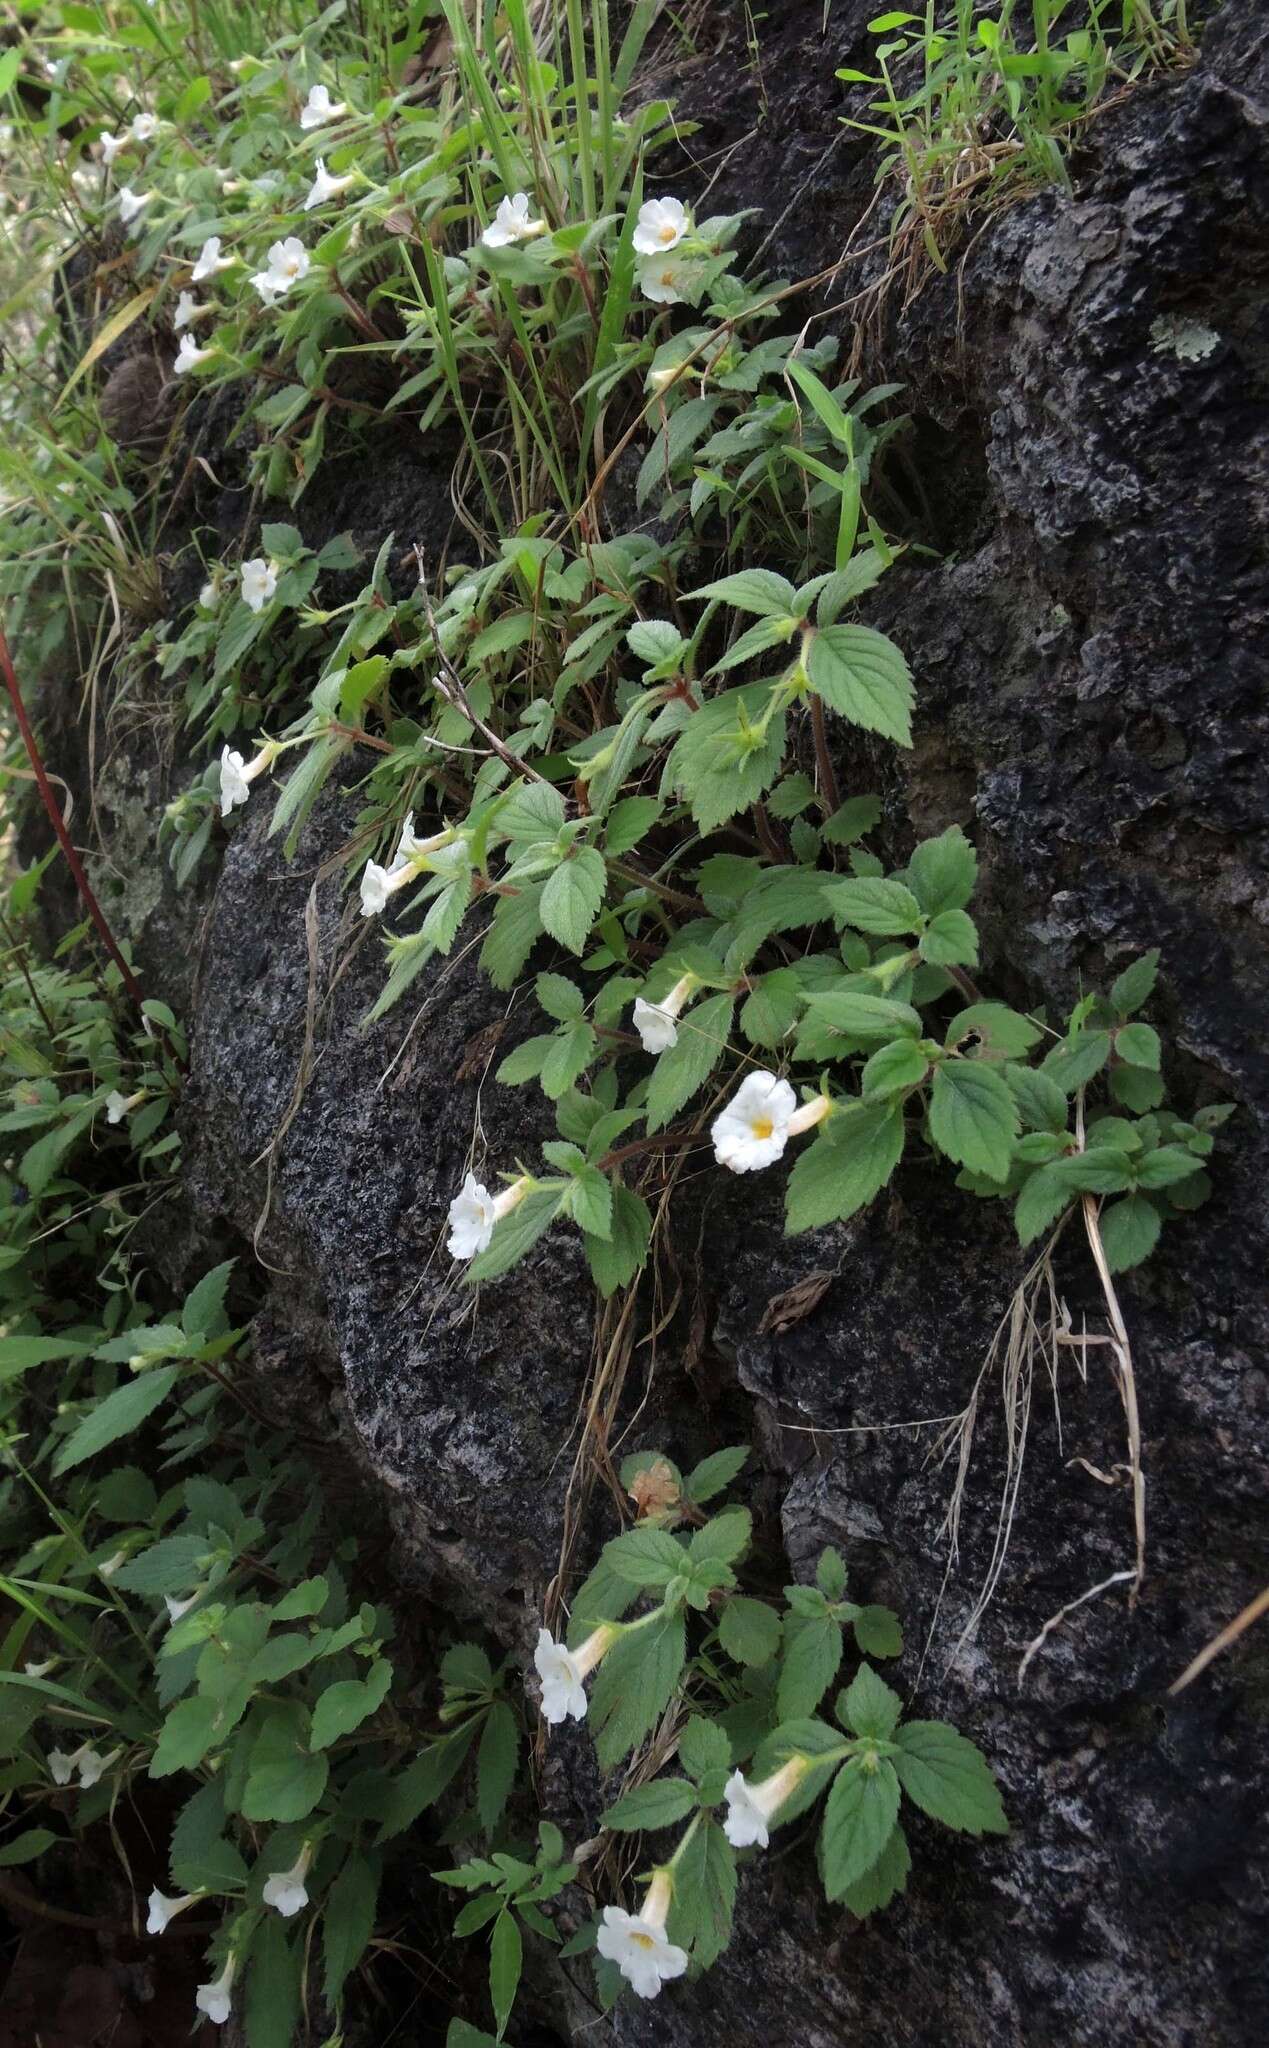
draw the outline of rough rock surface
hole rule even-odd
[[[1102,1352],[1067,1352],[1057,1394],[1035,1384],[1027,1458],[999,1593],[971,1644],[952,1656],[990,1559],[1005,1470],[1000,1389],[985,1382],[955,1570],[944,1591],[951,1472],[929,1458],[936,1428],[870,1428],[958,1414],[1023,1266],[1005,1225],[931,1169],[907,1168],[876,1212],[801,1241],[781,1237],[778,1188],[711,1188],[693,1222],[696,1339],[675,1325],[635,1439],[683,1455],[720,1438],[710,1411],[752,1430],[764,1474],[757,1495],[798,1574],[835,1541],[865,1593],[902,1609],[910,1647],[898,1681],[975,1735],[1002,1774],[1015,1834],[983,1848],[917,1826],[908,1896],[866,1927],[818,1907],[808,1838],[782,1845],[743,1874],[738,1940],[707,1980],[616,2016],[615,2039],[645,2048],[735,2043],[1200,2048],[1263,2040],[1269,2030],[1264,1813],[1267,1636],[1253,1637],[1175,1701],[1166,1689],[1196,1650],[1265,1583],[1267,1059],[1269,877],[1263,836],[1269,581],[1269,24],[1256,0],[1229,0],[1190,74],[1143,87],[1091,126],[1074,187],[1020,204],[977,232],[962,266],[887,313],[867,373],[903,382],[945,559],[896,572],[874,614],[910,653],[919,688],[919,741],[890,792],[895,837],[963,822],[983,857],[984,984],[1053,1011],[1154,943],[1165,957],[1154,1017],[1176,1045],[1174,1100],[1240,1104],[1218,1147],[1214,1198],[1122,1292],[1138,1363],[1150,1518],[1149,1579],[1131,1611],[1119,1586],[1072,1612],[1017,1683],[1018,1660],[1046,1619],[1131,1561],[1121,1408]],[[325,1404],[391,1500],[402,1578],[522,1649],[555,1560],[573,1420],[591,1354],[592,1303],[579,1255],[562,1232],[472,1311],[450,1283],[441,1222],[473,1139],[495,1166],[536,1143],[527,1097],[462,1064],[509,1009],[462,959],[368,1033],[359,1024],[382,978],[377,946],[328,875],[305,916],[315,869],[346,841],[353,809],[333,799],[289,870],[253,815],[235,833],[212,901],[193,997],[194,1080],[185,1118],[192,1194],[209,1228],[250,1234],[267,1192],[261,1156],[285,1121],[309,1034],[312,1071],[276,1147],[262,1253],[275,1270],[265,1362],[310,1429]],[[866,6],[802,0],[762,21],[763,75],[746,71],[731,8],[676,83],[719,204],[792,205],[765,260],[800,275],[834,260],[870,197],[871,161],[841,130],[833,65],[864,57]],[[436,530],[435,474],[405,466],[382,528]],[[780,1335],[760,1331],[766,1303],[812,1269],[834,1276],[814,1313]],[[591,2040],[593,2015],[561,1979],[541,1986],[541,2021],[561,2039]],[[1074,1229],[1058,1275],[1077,1327],[1098,1305]],[[1167,346],[1170,320],[1201,323],[1217,340],[1197,361]],[[570,1796],[594,1818],[594,1787],[579,1774]],[[512,1006],[497,1057],[526,1028]],[[372,516],[354,465],[358,522]]]

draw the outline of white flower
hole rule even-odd
[[[219,1979],[197,1987],[195,2001],[197,2009],[215,2024],[222,2025],[228,2020],[232,2007],[231,1990],[235,1969],[235,1958],[230,1954]]]
[[[182,1599],[169,1594],[164,1595],[170,1625],[174,1624],[198,1604],[204,1589],[200,1586],[190,1595]]]
[[[584,1687],[585,1677],[601,1660],[616,1639],[617,1629],[609,1622],[597,1627],[576,1651],[569,1651],[562,1641],[556,1641],[544,1627],[540,1629],[534,1656],[535,1669],[541,1682],[541,1706],[544,1719],[551,1725],[558,1725],[570,1716],[579,1721],[585,1718],[588,1703]]]
[[[126,1550],[120,1549],[109,1559],[97,1567],[100,1576],[109,1580],[126,1560],[127,1556]]]
[[[188,326],[213,315],[216,310],[214,306],[201,304],[192,292],[182,289],[179,294],[173,320],[174,330],[179,333]]]
[[[153,1936],[164,1933],[169,1922],[196,1902],[201,1895],[197,1892],[172,1898],[166,1896],[157,1887],[149,1893],[146,1931]]]
[[[710,1128],[717,1162],[738,1173],[763,1169],[782,1157],[788,1138],[808,1130],[831,1114],[832,1101],[822,1094],[798,1109],[795,1094],[789,1083],[761,1069],[747,1076],[731,1101]]]
[[[304,1880],[312,1858],[312,1845],[304,1843],[294,1866],[288,1871],[271,1876],[264,1884],[262,1895],[264,1904],[273,1907],[284,1917],[292,1917],[308,1904],[308,1895]]]
[[[153,192],[137,194],[128,185],[120,189],[119,200],[119,211],[121,220],[126,224],[137,217],[154,196]]]
[[[187,333],[182,336],[173,367],[173,374],[178,376],[196,368],[206,361],[214,357],[217,352],[214,347],[199,348],[191,335]]]
[[[527,194],[520,192],[501,201],[493,219],[485,229],[481,238],[484,245],[493,248],[504,247],[517,242],[534,238],[545,231],[545,221],[530,218],[530,202]]]
[[[522,1176],[495,1197],[469,1172],[459,1193],[450,1204],[448,1218],[451,1232],[447,1247],[454,1259],[471,1259],[486,1249],[491,1240],[496,1223],[519,1206],[534,1184],[530,1176]],[[390,887],[398,886],[390,877]],[[365,899],[363,886],[363,912]]]
[[[41,1678],[56,1667],[58,1660],[54,1657],[41,1662],[31,1661],[26,1661],[23,1667],[25,1675],[32,1678]]]
[[[310,266],[310,257],[298,237],[289,237],[270,246],[268,253],[268,266],[266,270],[253,274],[250,281],[267,305],[271,305],[307,274]]]
[[[421,839],[414,836],[412,811],[406,816],[396,850],[388,867],[369,860],[363,873],[360,888],[361,914],[365,917],[379,915],[386,909],[388,898],[431,865],[428,856],[451,844],[456,836],[453,828],[447,828],[429,838]]]
[[[221,270],[232,267],[237,259],[221,256],[221,237],[213,236],[206,239],[192,268],[191,275],[193,283],[203,282]]]
[[[118,1089],[109,1092],[106,1103],[107,1120],[109,1125],[116,1125],[122,1122],[129,1113],[129,1101]]]
[[[768,1779],[753,1785],[747,1784],[741,1771],[734,1771],[724,1787],[728,1811],[723,1823],[726,1836],[733,1847],[739,1848],[756,1845],[765,1849],[769,1842],[769,1824],[806,1774],[811,1765],[806,1757],[796,1754]]]
[[[133,118],[129,132],[134,141],[142,143],[151,140],[158,131],[159,123],[156,117],[150,113],[142,113]]]
[[[210,580],[204,584],[200,590],[198,601],[200,607],[205,610],[212,611],[218,607],[221,594],[219,589],[214,581]]]
[[[678,1036],[676,1019],[698,984],[696,977],[689,973],[681,978],[659,1004],[648,1003],[643,997],[636,998],[633,1008],[633,1021],[645,1051],[655,1055],[675,1046]]]
[[[661,255],[641,259],[638,268],[638,279],[643,295],[655,304],[673,305],[690,295],[700,274],[700,264],[680,252],[670,251]]]
[[[108,167],[113,164],[115,156],[128,146],[129,137],[125,134],[115,135],[109,132],[103,132],[99,138],[103,163]]]
[[[62,1786],[69,1784],[76,1765],[76,1755],[55,1748],[48,1753],[47,1758],[49,1769],[55,1784]]]
[[[447,1248],[454,1259],[471,1259],[486,1249],[492,1238],[496,1219],[494,1198],[469,1170],[459,1193],[452,1200],[448,1213],[450,1232]],[[363,880],[363,908],[365,899],[365,886]]]
[[[585,1718],[588,1705],[583,1679],[576,1659],[563,1643],[555,1641],[547,1629],[541,1628],[533,1661],[542,1686],[542,1714],[549,1724],[558,1725],[570,1716],[579,1721]]]
[[[300,116],[301,129],[307,132],[341,116],[346,110],[346,102],[332,103],[328,88],[321,84],[316,84],[310,90]]]
[[[663,1982],[683,1976],[689,1962],[685,1950],[669,1943],[664,1929],[671,1895],[671,1881],[666,1871],[657,1871],[638,1917],[616,1907],[606,1907],[597,1941],[598,1953],[615,1964],[638,1997],[648,1999],[657,1996]]]
[[[120,1755],[118,1748],[103,1756],[90,1745],[84,1745],[77,1754],[77,1759],[81,1788],[88,1789],[95,1785],[112,1762]]]
[[[355,175],[334,176],[327,172],[323,158],[317,157],[314,181],[304,201],[304,211],[310,211],[325,203],[354,184]]]
[[[710,1128],[718,1163],[736,1172],[759,1170],[781,1158],[789,1135],[789,1123],[798,1102],[791,1084],[761,1069],[747,1076],[731,1101]]]
[[[633,238],[634,250],[642,255],[662,254],[676,247],[689,230],[690,220],[683,203],[675,198],[648,200],[641,206]]]
[[[272,561],[261,558],[253,558],[242,565],[240,589],[242,598],[252,612],[259,614],[276,593],[278,577],[276,568]]]
[[[279,743],[267,740],[250,763],[245,763],[242,754],[226,745],[222,751],[220,769],[221,817],[228,816],[232,810],[246,802],[250,791],[250,784],[270,767],[280,751]]]

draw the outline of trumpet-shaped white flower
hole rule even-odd
[[[267,741],[250,763],[245,763],[242,754],[226,745],[222,751],[220,767],[220,793],[222,817],[228,816],[233,809],[247,802],[252,782],[271,767],[280,750],[279,742]]]
[[[530,202],[527,193],[519,192],[502,200],[493,219],[484,230],[481,238],[484,245],[493,248],[503,247],[538,236],[545,231],[545,221],[530,217]]]
[[[242,599],[254,613],[259,613],[272,599],[276,592],[278,577],[276,566],[272,561],[264,558],[254,558],[243,564],[240,587]]]
[[[251,282],[266,304],[271,305],[288,292],[293,284],[303,279],[310,267],[310,256],[298,237],[289,237],[269,246],[267,269],[252,275]]]
[[[48,1752],[46,1760],[54,1783],[60,1786],[69,1784],[76,1768],[76,1755],[56,1748]]]
[[[173,319],[174,329],[177,333],[201,320],[212,316],[216,309],[211,305],[201,304],[192,292],[183,289],[179,293]]]
[[[407,884],[431,864],[428,857],[452,843],[456,837],[453,828],[447,828],[429,838],[419,839],[414,835],[412,811],[405,820],[395,853],[387,867],[373,861],[368,862],[361,879],[360,892],[361,914],[366,917],[382,914],[391,895]]]
[[[545,1628],[540,1629],[534,1656],[535,1668],[541,1683],[541,1703],[543,1718],[551,1725],[560,1725],[568,1716],[579,1721],[586,1717],[588,1702],[583,1681],[616,1640],[617,1630],[612,1624],[601,1624],[576,1651],[570,1651],[562,1641],[555,1640]]]
[[[698,985],[697,978],[689,973],[681,978],[659,1004],[650,1003],[641,997],[634,999],[633,1022],[646,1052],[656,1055],[677,1044],[678,1033],[676,1020]]]
[[[47,1675],[51,1671],[56,1668],[58,1661],[55,1657],[41,1661],[25,1661],[23,1668],[26,1676],[37,1679]],[[60,1755],[62,1752],[53,1752]]]
[[[120,1549],[106,1561],[97,1567],[100,1576],[109,1580],[126,1560],[127,1556],[127,1550]]]
[[[791,1084],[762,1069],[747,1076],[731,1101],[710,1128],[717,1162],[738,1173],[760,1170],[782,1157],[788,1138],[811,1128],[830,1114],[831,1100],[821,1095],[799,1109]]]
[[[201,1894],[195,1893],[173,1897],[166,1896],[156,1887],[149,1893],[146,1932],[152,1935],[162,1934],[173,1919],[196,1903]]]
[[[534,1183],[529,1176],[522,1176],[495,1197],[469,1172],[459,1193],[451,1202],[448,1213],[450,1232],[447,1247],[453,1258],[467,1260],[476,1257],[489,1246],[497,1222],[510,1213],[523,1201]]]
[[[117,1748],[104,1756],[90,1745],[85,1744],[76,1754],[75,1760],[77,1764],[81,1787],[86,1790],[95,1785],[110,1765],[121,1754]]]
[[[120,1123],[145,1100],[145,1090],[139,1090],[126,1098],[118,1089],[109,1092],[106,1101],[107,1124],[116,1125]]]
[[[662,1983],[683,1976],[689,1962],[685,1950],[668,1942],[664,1927],[671,1897],[671,1879],[666,1871],[656,1872],[640,1913],[637,1917],[617,1907],[606,1907],[596,1943],[600,1955],[615,1963],[638,1997],[649,2000],[659,1994]]]
[[[160,125],[157,118],[152,113],[140,113],[131,121],[129,132],[133,141],[143,143],[152,139],[157,133]]]
[[[327,172],[324,159],[319,156],[316,160],[314,181],[304,201],[304,211],[310,211],[337,196],[355,183],[355,174],[335,176]]]
[[[305,104],[300,113],[300,125],[302,130],[307,132],[338,118],[347,111],[345,102],[332,102],[328,88],[322,84],[316,84],[310,90]]]
[[[723,1823],[725,1835],[733,1847],[740,1848],[755,1845],[765,1849],[769,1842],[769,1825],[810,1768],[807,1759],[796,1755],[770,1778],[753,1785],[747,1783],[741,1771],[734,1771],[724,1787],[728,1811]]]
[[[179,376],[191,371],[216,355],[217,351],[214,347],[200,348],[195,342],[191,334],[186,333],[182,335],[173,367],[173,374]]]
[[[237,1960],[230,1954],[219,1978],[211,1982],[197,1987],[195,1998],[196,2008],[215,2024],[222,2025],[229,2019],[232,2008],[231,1992]]]
[[[104,130],[99,139],[103,163],[109,168],[117,155],[127,147],[130,139],[127,134],[116,135]]]
[[[642,255],[663,254],[676,247],[688,232],[691,224],[687,211],[682,202],[675,198],[650,199],[641,206],[633,238],[634,250]]]
[[[124,186],[119,192],[119,211],[122,222],[127,224],[134,220],[150,202],[154,195],[153,191],[145,193],[136,193],[128,186]]]
[[[165,1594],[164,1598],[169,1620],[169,1625],[173,1625],[197,1605],[205,1588],[199,1586],[194,1592],[184,1598],[179,1598],[170,1594]]]
[[[308,1894],[304,1880],[312,1859],[312,1845],[306,1842],[302,1846],[295,1865],[287,1871],[270,1876],[263,1886],[262,1898],[265,1905],[273,1907],[284,1917],[292,1917],[308,1904]]]
[[[214,580],[208,580],[200,589],[198,601],[200,608],[209,611],[214,611],[219,605],[221,594],[220,590]]]
[[[206,238],[191,271],[192,281],[196,283],[205,281],[220,271],[234,266],[238,259],[220,254],[222,244],[219,235]]]

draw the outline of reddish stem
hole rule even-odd
[[[128,994],[140,1009],[144,999],[141,988],[120,950],[90,885],[78,853],[73,844],[54,794],[26,711],[5,635],[0,627],[0,662],[18,725],[42,799],[82,900],[109,956],[118,969]]]

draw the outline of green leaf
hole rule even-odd
[[[902,1633],[898,1618],[890,1608],[879,1605],[869,1605],[861,1608],[853,1618],[852,1623],[859,1650],[868,1656],[897,1657],[902,1653],[903,1643]]]
[[[647,1128],[650,1133],[661,1129],[693,1097],[726,1052],[732,1026],[735,999],[730,993],[720,992],[696,1003],[679,1021],[677,1042],[658,1058],[647,1092]]]
[[[518,894],[501,898],[480,953],[480,966],[497,990],[510,989],[518,978],[542,928],[540,909],[542,885],[534,884],[522,887]]]
[[[854,1735],[887,1741],[900,1721],[902,1700],[867,1663],[862,1663],[848,1688],[838,1698],[838,1716]]]
[[[946,1723],[918,1720],[902,1726],[897,1738],[901,1748],[894,1762],[904,1792],[925,1814],[949,1827],[973,1834],[1009,1832],[996,1781],[979,1749]]]
[[[559,1186],[547,1186],[530,1192],[512,1212],[497,1223],[491,1244],[468,1267],[467,1278],[470,1285],[498,1277],[516,1264],[546,1231],[559,1213],[566,1190]]]
[[[474,1720],[431,1742],[404,1772],[389,1785],[377,1810],[381,1823],[377,1839],[381,1842],[402,1832],[439,1798],[464,1762],[476,1734],[478,1723]]]
[[[718,1514],[691,1536],[688,1548],[688,1560],[692,1565],[708,1560],[730,1564],[738,1559],[749,1546],[752,1530],[752,1519],[748,1509],[741,1507],[731,1507]]]
[[[729,1769],[731,1764],[731,1747],[725,1731],[715,1723],[695,1715],[686,1724],[679,1738],[678,1755],[680,1763],[693,1779],[700,1780],[710,1773]]]
[[[657,799],[645,796],[632,796],[620,799],[607,814],[605,826],[605,851],[616,859],[634,848],[643,838],[662,814],[663,807]]]
[[[522,1967],[522,1939],[517,1922],[511,1912],[504,1909],[495,1920],[491,1942],[489,1974],[490,1993],[499,2040],[503,2034],[516,1998]]]
[[[1020,1117],[1012,1095],[1001,1076],[984,1062],[952,1058],[936,1068],[931,1091],[930,1108],[930,1131],[935,1143],[951,1160],[1001,1183],[1007,1178]]]
[[[636,1788],[619,1799],[601,1818],[604,1826],[618,1832],[653,1831],[674,1825],[694,1810],[697,1804],[696,1787],[681,1778],[660,1778]]]
[[[835,1678],[841,1661],[843,1644],[841,1623],[832,1615],[808,1616],[793,1614],[786,1619],[784,1630],[784,1647],[777,1690],[777,1713],[780,1721],[799,1720],[811,1715]]]
[[[839,1771],[828,1794],[820,1838],[821,1867],[826,1894],[831,1901],[840,1901],[848,1887],[859,1880],[875,1865],[888,1841],[898,1817],[900,1790],[895,1768],[888,1760],[877,1760],[874,1769],[868,1769],[864,1758],[849,1761]]]
[[[59,1476],[139,1427],[159,1406],[172,1390],[181,1374],[181,1366],[173,1365],[154,1369],[130,1380],[93,1406],[72,1432],[53,1460],[53,1473]]]
[[[1140,1264],[1152,1254],[1158,1241],[1162,1220],[1159,1210],[1144,1195],[1134,1194],[1105,1208],[1099,1219],[1100,1235],[1111,1272],[1122,1272]]]
[[[295,2040],[301,2011],[301,1957],[299,1948],[288,1940],[280,1916],[269,1912],[257,1926],[251,1941],[245,2008],[245,2029],[248,2048],[275,2048]]]
[[[585,1243],[593,1277],[601,1294],[607,1299],[617,1288],[627,1285],[643,1265],[651,1235],[651,1214],[644,1200],[619,1182],[612,1185],[613,1203],[609,1239],[586,1235]]]
[[[664,1587],[687,1570],[687,1553],[678,1540],[667,1531],[656,1527],[641,1525],[610,1541],[604,1548],[603,1558],[609,1569],[625,1582],[637,1586]]]
[[[553,973],[543,973],[536,976],[535,991],[538,1003],[550,1016],[560,1022],[570,1022],[582,1016],[585,1003],[583,992],[567,977]]]
[[[168,1776],[177,1771],[190,1771],[198,1765],[221,1733],[223,1703],[217,1699],[198,1695],[177,1703],[167,1715],[149,1765],[149,1775],[154,1778]]]
[[[578,1225],[593,1241],[607,1239],[611,1236],[613,1217],[613,1188],[606,1176],[593,1166],[584,1166],[575,1175],[570,1192],[571,1213]]]
[[[1004,1076],[1018,1106],[1023,1123],[1032,1130],[1062,1133],[1067,1131],[1069,1112],[1066,1095],[1053,1079],[1042,1072],[1011,1064],[1004,1067]]]
[[[766,569],[757,568],[740,571],[717,580],[686,594],[691,599],[711,598],[720,599],[736,608],[767,617],[794,616],[796,590],[785,578]]]
[[[250,1750],[241,1810],[246,1820],[289,1822],[302,1820],[313,1810],[325,1790],[329,1769],[326,1755],[309,1753],[309,1718],[306,1710],[294,1702],[282,1707],[271,1708]]]
[[[323,1918],[324,1994],[327,2004],[335,2007],[347,1978],[367,1948],[374,1930],[379,1880],[378,1862],[355,1852],[348,1857],[330,1889],[325,1902]]]
[[[67,1840],[44,1828],[30,1828],[0,1844],[0,1868],[13,1868],[34,1861],[52,1847]]]
[[[833,915],[838,921],[876,936],[896,936],[916,932],[924,915],[915,897],[904,884],[875,877],[836,880],[825,886],[824,894]]]
[[[810,994],[806,999],[808,1017],[816,1023],[822,1023],[834,1031],[859,1039],[890,1039],[896,1034],[911,1034],[914,1038],[921,1030],[921,1014],[911,1006],[895,999],[856,989],[832,988]]]
[[[247,1872],[243,1858],[234,1844],[224,1838],[225,1817],[223,1784],[219,1778],[199,1788],[180,1810],[172,1832],[168,1850],[171,1880],[178,1891],[233,1891],[246,1884]]]
[[[815,1583],[820,1593],[830,1602],[840,1602],[845,1595],[847,1584],[847,1571],[844,1561],[836,1548],[829,1546],[822,1551],[816,1566]]]
[[[769,1663],[780,1647],[782,1626],[779,1614],[764,1602],[744,1596],[735,1596],[726,1601],[719,1619],[719,1638],[724,1649],[735,1662],[757,1668]]]
[[[1030,1175],[1020,1191],[1014,1210],[1014,1219],[1020,1243],[1025,1247],[1054,1225],[1069,1207],[1078,1192],[1071,1186],[1069,1175],[1061,1171],[1059,1162],[1042,1168]]]
[[[744,1445],[725,1448],[706,1457],[688,1475],[684,1484],[684,1495],[696,1505],[702,1505],[722,1491],[739,1475],[750,1455],[750,1446]]]
[[[1101,1071],[1110,1055],[1112,1041],[1109,1031],[1087,1029],[1061,1041],[1050,1050],[1043,1063],[1043,1072],[1069,1095],[1092,1079]]]
[[[785,712],[771,712],[772,686],[761,682],[721,693],[702,704],[687,720],[670,755],[667,772],[674,787],[690,805],[695,822],[703,833],[712,830],[759,799],[780,772],[784,754],[786,730]]]
[[[817,629],[812,638],[804,661],[810,685],[834,710],[858,726],[910,747],[914,692],[910,669],[900,649],[886,636],[867,626],[835,624]]]
[[[911,1866],[911,1857],[902,1828],[896,1824],[876,1863],[857,1881],[845,1889],[842,1900],[849,1910],[861,1918],[888,1905],[896,1895],[904,1891]]]
[[[975,850],[958,826],[952,826],[939,836],[922,842],[913,852],[905,879],[928,917],[936,918],[945,911],[963,909],[972,896],[977,880],[977,858]]]
[[[790,1234],[849,1217],[872,1200],[890,1178],[902,1153],[905,1132],[902,1112],[889,1102],[882,1104],[854,1105],[834,1112],[812,1144],[799,1155],[789,1179],[786,1201],[786,1231]]]
[[[1114,1034],[1114,1051],[1119,1058],[1131,1066],[1158,1072],[1161,1059],[1161,1046],[1158,1033],[1148,1024],[1138,1022],[1122,1025]]]
[[[944,1042],[947,1050],[962,1049],[980,1058],[1013,1060],[1026,1054],[1042,1037],[1042,1031],[1027,1018],[1002,1003],[982,1002],[967,1007],[954,1018],[948,1028]],[[1065,1101],[1063,1097],[1057,1106],[1060,1124],[1065,1125]]]
[[[976,965],[978,961],[978,943],[976,926],[964,910],[946,910],[933,918],[918,942],[922,958],[933,965]]]
[[[604,898],[608,874],[603,858],[595,849],[584,847],[576,850],[556,867],[543,887],[539,908],[541,922],[546,931],[573,952],[580,955]]]
[[[672,1916],[670,1926],[671,1938],[689,1939],[693,1961],[702,1969],[709,1969],[730,1942],[737,1882],[735,1855],[720,1824],[706,1816],[689,1846],[680,1870],[679,1897],[690,1902],[690,1913]]]
[[[1153,948],[1121,973],[1112,984],[1109,1001],[1119,1017],[1127,1017],[1135,1013],[1148,999],[1155,985],[1159,960],[1159,949]]]
[[[618,1640],[601,1663],[592,1693],[590,1716],[600,1768],[610,1770],[653,1729],[673,1696],[682,1673],[686,1653],[684,1621],[681,1612],[664,1613]]]
[[[822,828],[824,840],[835,845],[850,845],[870,832],[880,820],[882,805],[879,797],[868,795],[847,800],[827,821]]]
[[[589,1023],[579,1018],[552,1034],[549,1048],[541,1065],[540,1082],[544,1093],[552,1100],[559,1100],[571,1088],[594,1057],[597,1044],[595,1032]]]
[[[349,1733],[377,1710],[386,1696],[392,1681],[392,1666],[386,1659],[378,1659],[371,1666],[366,1678],[342,1680],[328,1686],[317,1699],[312,1712],[311,1746],[314,1751],[323,1750]]]
[[[519,1747],[519,1732],[515,1714],[505,1701],[495,1701],[488,1710],[477,1753],[477,1806],[482,1826],[491,1834],[503,1812],[515,1778]]]
[[[910,1089],[924,1081],[929,1065],[928,1058],[912,1038],[904,1038],[885,1046],[868,1060],[861,1075],[861,1089],[865,1097],[883,1097]]]

